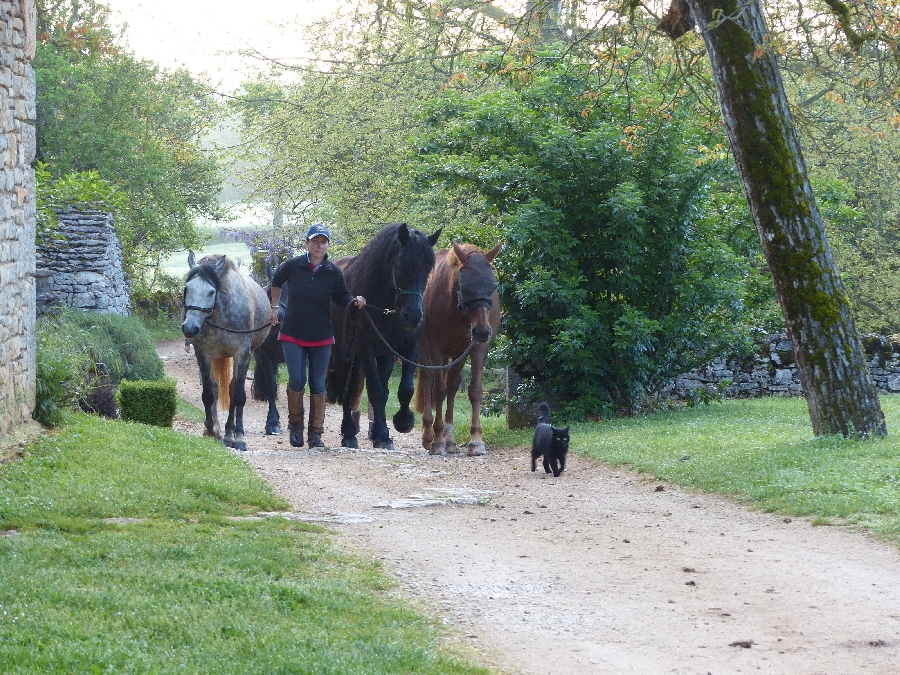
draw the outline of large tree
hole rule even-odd
[[[707,48],[726,131],[785,318],[786,326],[795,354],[815,434],[885,435],[886,425],[841,277],[834,263],[821,216],[809,180],[788,103],[760,0],[676,0],[664,25],[676,37],[696,23]]]

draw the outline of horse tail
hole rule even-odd
[[[251,395],[254,401],[267,401],[269,392],[274,389],[277,399],[277,383],[272,381],[271,373],[272,369],[268,362],[272,360],[270,354],[267,350],[267,343],[263,343],[263,345],[254,352],[255,362],[251,387]]]
[[[232,377],[233,361],[233,357],[220,357],[212,359],[212,367],[213,375],[218,387],[218,401],[221,408],[226,411],[230,409],[230,386]]]

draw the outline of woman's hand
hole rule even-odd
[[[356,306],[357,308],[361,308],[365,307],[366,303],[365,297],[361,296],[356,296],[355,301]]]
[[[271,326],[275,326],[279,323],[278,316],[278,310],[277,306],[271,307],[269,321]]]

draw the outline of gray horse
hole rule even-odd
[[[210,254],[196,262],[194,252],[189,251],[188,262],[190,269],[185,282],[182,332],[194,346],[202,381],[202,399],[205,409],[205,434],[224,441],[226,446],[239,450],[246,450],[242,415],[246,400],[245,383],[251,353],[264,341],[269,331],[269,303],[265,291],[254,281],[240,272],[232,261],[219,254]],[[223,439],[218,420],[217,401],[229,412]]]

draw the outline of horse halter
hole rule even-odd
[[[391,276],[391,282],[393,286],[395,294],[394,307],[393,309],[385,309],[384,314],[392,314],[398,312],[400,309],[400,296],[405,295],[416,296],[423,300],[424,297],[422,292],[402,289],[396,282],[395,273],[395,269],[392,267]]]
[[[183,291],[183,299],[182,303],[184,312],[191,310],[198,311],[208,314],[210,314],[214,311],[218,293],[218,291],[213,284],[208,284],[213,287],[214,293],[212,306],[208,308],[201,307],[193,305],[187,305],[186,300],[187,287],[186,285]],[[206,283],[209,283],[205,280],[202,280]]]
[[[493,295],[498,286],[494,276],[488,277],[464,266],[459,273],[458,308],[466,313],[480,307],[493,308]]]

